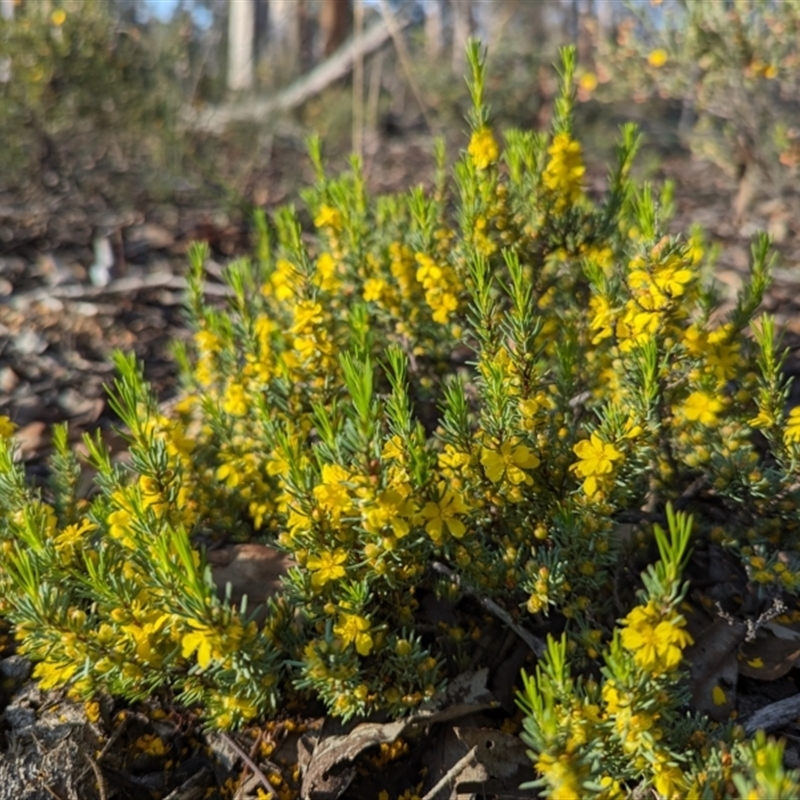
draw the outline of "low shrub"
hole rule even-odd
[[[460,625],[421,625],[421,601],[433,592],[454,599],[467,589],[504,607],[517,625],[551,634],[544,656],[524,685],[525,737],[550,797],[622,796],[637,786],[665,797],[772,791],[795,797],[796,777],[783,771],[779,745],[762,738],[748,744],[730,727],[715,727],[692,709],[684,685],[686,565],[690,550],[710,540],[736,556],[751,579],[757,610],[794,595],[800,582],[798,493],[800,408],[787,413],[773,322],[756,312],[769,280],[768,240],[756,240],[750,277],[731,313],[721,316],[701,236],[667,237],[658,194],[628,179],[639,136],[625,125],[604,198],[591,198],[585,187],[581,147],[572,128],[575,51],[563,51],[562,84],[550,133],[507,130],[502,148],[492,129],[484,94],[484,58],[472,42],[470,140],[450,178],[440,147],[436,187],[378,199],[368,198],[358,163],[337,179],[325,175],[318,141],[310,144],[318,181],[303,195],[317,233],[307,238],[293,207],[259,219],[256,253],[227,267],[231,304],[222,311],[203,302],[204,247],[193,248],[187,305],[195,344],[177,352],[185,388],[172,414],[162,414],[135,361],[120,353],[112,402],[130,433],[130,464],[115,465],[99,439],[87,438],[97,491],[88,499],[77,496],[80,466],[59,428],[50,484],[43,492],[28,485],[14,457],[13,428],[5,422],[0,449],[1,609],[43,686],[87,698],[103,690],[132,700],[163,692],[201,711],[210,727],[231,728],[276,711],[279,703],[313,694],[343,720],[380,711],[402,716],[418,707],[457,672],[480,662],[481,617]],[[264,614],[217,596],[204,546],[253,539],[273,544],[296,561]]]

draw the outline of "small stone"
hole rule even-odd
[[[20,380],[18,376],[11,367],[3,367],[0,371],[0,393],[9,394],[18,386]]]
[[[36,722],[36,713],[33,709],[14,705],[9,705],[3,713],[4,719],[11,730],[18,734],[25,732],[34,726]]]
[[[0,673],[5,678],[20,683],[25,682],[30,676],[32,669],[31,662],[27,659],[17,655],[13,655],[1,660],[0,661]]]
[[[44,353],[48,346],[48,342],[42,335],[31,329],[19,332],[13,339],[12,344],[13,349],[21,355],[27,356]]]

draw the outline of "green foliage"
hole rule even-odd
[[[701,239],[665,236],[664,206],[650,186],[634,186],[628,176],[639,138],[632,127],[624,127],[606,198],[595,202],[584,192],[581,147],[573,132],[574,51],[563,53],[563,87],[550,133],[507,132],[503,149],[491,128],[483,55],[474,42],[468,51],[474,102],[470,139],[449,180],[442,176],[435,190],[371,199],[356,161],[337,179],[326,175],[317,142],[310,144],[318,181],[303,195],[317,232],[308,238],[291,206],[258,223],[257,259],[236,261],[226,272],[233,295],[225,311],[205,304],[202,289],[205,248],[193,248],[186,306],[195,337],[192,351],[181,355],[185,391],[171,416],[162,415],[134,360],[118,355],[114,406],[130,432],[130,465],[114,466],[99,441],[88,440],[98,491],[89,501],[75,498],[74,467],[61,446],[49,494],[26,486],[7,423],[0,428],[0,538],[4,552],[1,605],[45,687],[65,686],[81,697],[104,689],[130,698],[166,690],[202,710],[211,725],[228,728],[275,710],[278,699],[313,693],[343,719],[379,711],[405,715],[434,695],[457,668],[480,661],[481,619],[435,628],[421,624],[420,601],[432,591],[457,599],[462,585],[495,600],[520,624],[546,625],[558,633],[525,689],[526,737],[551,797],[624,792],[639,784],[668,797],[703,784],[695,761],[733,747],[741,764],[761,758],[691,714],[682,682],[682,653],[691,640],[682,615],[683,573],[691,544],[711,539],[740,557],[764,603],[796,592],[800,576],[798,493],[800,410],[786,414],[772,322],[763,317],[755,341],[745,336],[769,280],[768,242],[754,243],[752,279],[729,317],[718,315]],[[289,552],[296,562],[262,618],[217,597],[202,543],[257,538]],[[647,564],[649,542],[659,557],[645,570],[638,601],[622,579],[632,558]],[[754,445],[754,430],[763,430],[773,448],[767,457]]]
[[[32,2],[18,6],[14,19],[0,19],[0,50],[3,54],[4,79],[0,83],[0,126],[4,142],[2,162],[5,180],[29,180],[45,170],[62,171],[69,165],[76,177],[99,164],[115,170],[127,169],[127,159],[160,151],[168,144],[169,129],[183,96],[175,67],[180,62],[179,37],[160,37],[119,20],[113,4],[107,0],[89,2]],[[71,163],[81,153],[79,165]]]

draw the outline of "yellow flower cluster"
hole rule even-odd
[[[415,279],[421,284],[425,291],[425,301],[433,311],[432,320],[444,325],[457,310],[459,306],[458,296],[460,289],[459,282],[454,270],[446,265],[439,263],[432,257],[423,253],[416,253],[416,259],[418,266]]]
[[[468,147],[468,152],[478,170],[484,170],[496,162],[499,156],[499,149],[491,129],[487,127],[482,127],[472,133]]]
[[[556,210],[560,211],[574,206],[579,200],[583,193],[582,185],[585,172],[585,167],[582,160],[582,149],[580,143],[572,138],[566,133],[558,133],[547,150],[549,158],[543,174],[543,184],[555,197]]]
[[[693,642],[691,636],[684,630],[686,623],[685,619],[673,610],[664,611],[652,601],[643,606],[637,606],[625,617],[621,637],[623,646],[634,654],[634,659],[637,665],[650,673],[657,674],[672,672],[681,664],[683,650]]]
[[[793,443],[800,444],[800,406],[795,406],[790,412],[786,420],[783,436],[787,446]]]
[[[620,461],[625,457],[614,445],[604,442],[597,433],[592,433],[589,439],[583,440],[572,448],[579,459],[571,468],[583,479],[583,491],[590,497],[596,494],[603,486],[607,485],[615,469],[614,463]]]

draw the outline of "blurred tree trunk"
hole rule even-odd
[[[353,67],[352,100],[352,153],[362,159],[363,157],[364,117],[364,53],[359,53],[354,60]],[[353,0],[354,26],[354,35],[357,39],[362,37],[364,26],[364,0]]]
[[[472,0],[450,0],[453,16],[453,39],[452,68],[455,75],[460,76],[464,75],[466,64],[465,51],[467,42],[473,31],[472,8]]]
[[[253,82],[253,57],[255,22],[255,6],[253,0],[229,0],[228,9],[229,13],[228,22],[228,64],[227,85],[229,90],[234,92],[251,89]]]
[[[612,0],[595,0],[595,11],[598,28],[598,35],[601,41],[605,43],[612,40],[614,33],[614,8]]]
[[[592,63],[593,58],[594,40],[593,30],[595,22],[591,0],[575,0],[576,4],[577,22],[577,40],[572,40],[576,43],[578,62],[585,66]]]
[[[443,48],[443,39],[444,31],[443,16],[444,12],[442,0],[425,0],[424,8],[425,14],[425,23],[424,27],[425,37],[425,47],[427,57],[430,62],[436,62],[441,56]]]
[[[562,0],[562,24],[564,41],[568,43],[575,43],[578,37],[579,23],[579,0]]]
[[[523,8],[530,31],[531,42],[532,46],[538,47],[544,44],[548,38],[547,20],[545,18],[545,10],[544,3],[540,2],[526,3]]]
[[[301,17],[304,5],[303,0],[269,0],[269,41],[267,53],[270,75],[274,86],[285,86],[299,74],[301,39]]]
[[[320,15],[320,28],[322,36],[322,47],[323,57],[327,58],[343,44],[349,34],[351,21],[351,10],[349,0],[322,0]]]
[[[7,57],[0,57],[0,84],[8,83],[11,79],[11,59]],[[10,21],[14,19],[14,0],[0,0],[0,18]]]

